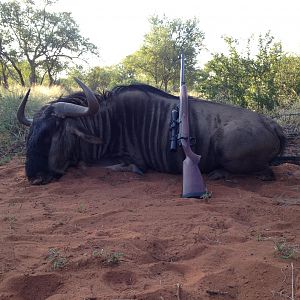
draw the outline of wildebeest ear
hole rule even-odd
[[[76,135],[85,141],[89,143],[96,144],[101,144],[104,142],[101,139],[95,136],[90,135],[85,133],[81,130],[77,128],[72,126],[68,126],[67,128],[68,132]]]

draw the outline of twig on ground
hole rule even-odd
[[[286,283],[286,281],[287,277],[283,270],[283,268],[281,268],[281,271],[284,276],[284,278],[282,282],[283,283],[281,284]]]
[[[291,277],[292,275],[291,282],[292,287],[291,290],[291,300],[295,300],[294,293],[294,267],[292,262],[291,265]]]
[[[177,288],[177,300],[181,300],[180,294],[180,290],[181,288],[179,283],[176,284]]]
[[[278,291],[271,291],[271,292],[274,298],[275,294],[276,295],[280,297],[282,297],[291,300],[296,300],[295,295],[295,285],[294,270],[294,266],[292,262],[291,265],[291,296],[284,294],[286,293],[284,289],[281,289],[281,290],[277,292]],[[282,283],[285,283],[286,281],[286,276],[282,269],[281,270],[285,277]]]
[[[217,290],[206,290],[206,292],[210,295],[227,295],[230,293],[226,292],[225,292]]]

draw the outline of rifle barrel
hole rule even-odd
[[[184,84],[185,84],[184,71],[184,55],[182,52],[180,57],[181,61],[181,65],[180,80],[180,86]]]

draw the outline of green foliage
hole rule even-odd
[[[81,79],[86,84],[94,91],[101,92],[104,90],[109,90],[118,85],[125,84],[129,84],[137,82],[133,73],[123,64],[119,64],[106,67],[94,67],[88,70],[84,70],[80,67],[78,68],[71,69],[68,74],[68,78],[60,81],[60,83],[70,91],[79,86],[74,82],[74,77]]]
[[[10,227],[10,229],[15,229],[17,220],[18,219],[14,216],[8,216],[4,217],[3,221],[8,222]]]
[[[92,53],[97,54],[96,46],[89,42],[89,40],[81,36],[77,24],[68,12],[55,13],[47,11],[48,6],[51,5],[51,1],[46,1],[43,8],[37,8],[34,1],[16,1],[0,2],[0,57],[2,72],[2,80],[7,86],[8,76],[13,79],[18,78],[18,82],[24,87],[29,80],[29,84],[43,83],[47,77],[48,84],[53,84],[59,72],[63,71],[73,59],[77,59],[85,53]],[[24,69],[19,64],[25,60],[30,69],[29,77],[24,73]],[[11,76],[12,71],[16,76]]]
[[[134,77],[130,73],[130,71],[125,69],[123,65],[119,64],[120,65],[115,65],[108,67],[95,67],[90,70],[85,77],[86,81],[92,89],[99,92],[104,90],[111,89],[117,85],[134,83],[135,81]]]
[[[166,17],[160,18],[157,16],[150,17],[151,31],[145,35],[144,41],[142,47],[137,51],[124,59],[123,65],[135,75],[137,80],[152,84],[167,91],[171,87],[173,90],[173,85],[178,85],[180,72],[179,55],[183,50],[186,57],[185,67],[186,73],[190,75],[188,79],[192,81],[195,70],[195,65],[197,56],[201,49],[204,35],[200,30],[197,18],[185,21],[181,19],[176,19],[170,20]]]
[[[284,240],[279,240],[281,241],[274,242],[275,254],[279,256],[280,258],[285,259],[297,259],[298,257],[298,246],[294,246],[289,244]]]
[[[198,91],[204,93],[207,97],[221,101],[227,102],[260,111],[271,110],[280,105],[284,105],[292,102],[299,101],[298,91],[300,78],[299,75],[299,61],[295,58],[287,57],[283,51],[280,43],[275,43],[273,37],[268,33],[264,36],[260,35],[258,41],[256,54],[252,54],[253,44],[254,39],[250,38],[247,44],[246,51],[238,52],[238,41],[228,37],[224,38],[229,50],[229,54],[215,54],[212,59],[205,66],[204,71],[199,78]],[[298,62],[298,66],[294,65],[295,60]],[[293,68],[290,67],[293,63]]]
[[[119,265],[124,254],[120,252],[107,252],[103,249],[99,250],[94,250],[92,254],[94,258],[100,258],[100,259],[103,264],[103,265],[110,266],[115,266]]]
[[[56,270],[64,268],[67,264],[67,259],[63,256],[60,253],[58,249],[54,248],[50,248],[48,251],[48,255],[47,258],[50,262],[51,264],[51,268],[54,270]]]

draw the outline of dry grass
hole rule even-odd
[[[16,113],[19,105],[27,90],[27,88],[16,86],[11,86],[8,90],[0,87],[0,165],[6,163],[15,155],[22,154],[24,150],[25,138],[28,129],[24,126],[18,123],[16,116]],[[31,90],[29,101],[26,110],[26,114],[30,117],[44,104],[60,96],[65,93],[61,87],[57,86],[51,87],[51,88],[43,86],[34,86]]]

